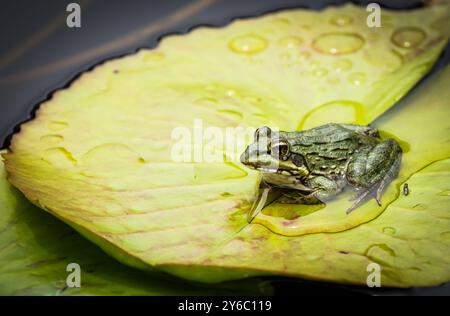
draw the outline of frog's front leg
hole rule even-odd
[[[400,168],[402,152],[400,146],[392,138],[378,144],[370,150],[358,154],[354,159],[350,160],[347,170],[347,179],[348,183],[359,191],[359,194],[356,201],[347,211],[348,214],[371,197],[375,197],[377,202],[381,207],[381,196],[385,187],[397,176]]]
[[[324,176],[313,176],[306,180],[307,186],[314,190],[310,193],[305,194],[304,192],[297,190],[291,190],[288,192],[283,194],[277,201],[278,203],[291,204],[316,204],[325,202],[330,200],[342,191],[345,186],[345,181],[341,180],[332,180]]]

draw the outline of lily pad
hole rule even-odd
[[[146,273],[124,266],[105,254],[94,245],[86,240],[67,225],[42,211],[32,204],[19,192],[7,182],[3,161],[0,161],[0,202],[1,208],[0,227],[0,295],[235,295],[238,288],[238,293],[250,295],[268,294],[272,291],[268,284],[256,279],[246,280],[214,286],[205,286],[179,281],[172,277],[154,273]],[[68,263],[76,263],[80,265],[81,272],[80,281],[81,288],[69,288],[66,284],[66,279],[71,272],[66,272]]]
[[[449,71],[428,94],[442,94],[432,100],[439,111],[428,113],[428,131],[392,128],[423,117],[421,112],[404,111],[391,120],[397,123],[378,127],[401,138],[406,149],[410,147],[399,180],[391,186],[383,198],[383,209],[371,201],[348,216],[344,213],[350,204],[346,195],[322,209],[291,221],[261,214],[254,221],[263,225],[247,224],[246,215],[254,199],[259,179],[257,173],[248,171],[236,161],[245,145],[246,136],[238,133],[233,149],[225,146],[230,140],[213,145],[197,131],[202,126],[222,130],[228,127],[254,127],[268,125],[285,130],[307,128],[331,121],[366,124],[381,114],[406,93],[427,72],[448,40],[445,31],[431,27],[433,23],[444,18],[448,12],[446,6],[437,6],[406,12],[386,10],[385,18],[391,22],[381,28],[369,28],[366,24],[367,13],[364,8],[348,5],[319,12],[292,10],[272,14],[259,18],[237,21],[222,29],[199,28],[187,35],[166,37],[157,49],[140,51],[136,54],[108,62],[83,75],[67,89],[56,92],[50,100],[42,104],[35,119],[23,125],[19,134],[14,136],[9,153],[5,155],[9,179],[29,200],[68,223],[120,261],[147,270],[157,268],[193,280],[212,282],[264,274],[279,274],[362,284],[361,273],[350,272],[369,261],[368,256],[347,256],[349,262],[339,260],[330,268],[332,261],[320,260],[323,252],[334,254],[337,246],[332,242],[336,238],[350,248],[356,238],[340,237],[355,230],[334,234],[307,234],[343,231],[374,219],[397,197],[399,183],[433,160],[449,157],[444,145],[448,123],[437,124],[450,113],[443,102]],[[190,161],[174,162],[173,149],[177,142],[172,136],[176,128],[193,132],[188,145],[195,150]],[[436,279],[403,276],[402,265],[394,266],[384,285],[436,284]],[[424,35],[421,41],[407,47],[400,40],[406,28],[413,28]],[[206,162],[198,151],[209,144],[223,161]],[[362,234],[360,243],[375,244],[374,237]],[[448,280],[448,275],[439,270],[438,280]],[[265,227],[280,233],[297,237],[278,236]],[[406,263],[414,257],[402,256]]]

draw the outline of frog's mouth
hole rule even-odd
[[[253,169],[260,171],[264,173],[279,173],[282,171],[278,168],[274,168],[268,167],[262,166],[264,167],[253,167]]]
[[[266,154],[250,155],[248,149],[241,155],[240,159],[243,164],[249,168],[255,170],[265,173],[270,174],[275,174],[288,177],[293,176],[306,176],[309,174],[308,170],[305,165],[298,166],[294,164],[291,160],[282,160],[274,158],[270,155]]]

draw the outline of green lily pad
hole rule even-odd
[[[271,14],[260,18],[237,21],[222,29],[200,28],[187,35],[167,37],[156,50],[143,50],[134,55],[108,62],[83,75],[67,89],[56,92],[52,99],[42,104],[34,120],[23,125],[20,133],[13,138],[10,152],[5,155],[9,180],[31,201],[69,224],[122,262],[143,269],[161,269],[193,280],[212,282],[264,274],[277,274],[362,284],[361,273],[350,273],[369,260],[367,256],[349,256],[341,267],[338,255],[336,266],[330,269],[331,261],[321,260],[322,250],[334,254],[337,249],[332,240],[360,228],[344,231],[385,215],[383,209],[397,197],[399,183],[434,160],[449,157],[445,146],[447,123],[437,124],[450,113],[443,102],[448,71],[436,82],[438,89],[422,93],[442,94],[432,100],[439,111],[427,113],[404,111],[392,119],[396,124],[380,124],[379,128],[396,135],[410,152],[406,153],[400,177],[383,196],[383,208],[370,201],[347,217],[345,212],[350,203],[345,195],[322,209],[293,220],[260,214],[254,221],[263,225],[247,224],[246,215],[255,197],[259,174],[247,170],[236,161],[248,138],[244,133],[235,135],[233,147],[229,147],[230,138],[217,145],[198,133],[199,125],[221,131],[230,127],[254,127],[269,125],[285,130],[310,127],[331,121],[366,124],[381,114],[406,93],[430,68],[447,41],[447,33],[432,26],[448,13],[446,5],[405,12],[384,10],[386,24],[381,28],[369,28],[366,24],[367,13],[364,8],[348,5],[319,12],[292,10]],[[175,162],[172,154],[179,141],[173,138],[176,129],[193,131],[188,143],[195,151],[188,153],[192,161]],[[394,264],[391,272],[395,277],[386,278],[384,285],[435,284],[436,280],[403,275],[402,267]],[[430,127],[426,132],[406,127],[399,131],[392,127],[424,117]],[[208,162],[201,159],[207,146],[220,156],[222,161]],[[361,241],[370,245],[377,244],[372,237],[362,234]],[[343,237],[342,243],[350,248],[356,239]],[[448,280],[447,275],[439,271],[438,280]],[[405,45],[405,31],[413,44]],[[310,233],[345,231],[335,234],[310,234]],[[406,263],[414,257],[402,256]],[[271,231],[295,237],[278,236]]]
[[[71,228],[48,214],[42,212],[6,181],[6,173],[2,161],[0,161],[0,202],[1,208],[0,227],[0,295],[233,295],[237,293],[250,295],[263,294],[269,294],[271,290],[269,284],[256,280],[246,280],[214,286],[195,285],[179,281],[173,278],[159,274],[142,272],[122,265],[105,254],[94,245],[83,238]],[[79,263],[81,270],[81,288],[70,288],[66,286],[66,279],[71,272],[67,272],[66,268],[69,263]]]

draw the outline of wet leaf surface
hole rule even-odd
[[[52,99],[43,103],[34,120],[22,126],[21,132],[12,139],[11,153],[5,154],[9,180],[33,202],[68,223],[120,261],[142,269],[160,269],[193,280],[211,282],[265,274],[275,274],[350,283],[365,284],[367,264],[372,261],[380,262],[385,272],[383,284],[389,286],[432,285],[449,279],[446,258],[436,258],[433,249],[444,250],[449,244],[442,241],[449,223],[440,217],[439,232],[409,252],[400,240],[373,228],[376,223],[400,231],[396,225],[411,225],[410,218],[416,225],[413,232],[423,232],[433,226],[447,200],[437,195],[415,196],[415,187],[424,187],[426,194],[442,188],[448,164],[439,163],[430,187],[409,180],[411,191],[407,201],[425,205],[432,210],[419,220],[390,210],[398,196],[400,184],[414,173],[435,161],[449,157],[447,142],[449,107],[442,101],[447,99],[448,69],[412,101],[376,121],[376,126],[400,139],[406,150],[400,175],[383,196],[383,208],[371,201],[347,216],[345,212],[350,203],[346,194],[317,211],[305,210],[303,206],[296,206],[301,217],[289,219],[262,212],[248,225],[247,214],[255,198],[259,178],[236,161],[247,139],[241,134],[236,138],[242,146],[212,146],[223,157],[231,157],[230,161],[211,163],[199,162],[194,152],[192,162],[174,163],[171,154],[176,142],[171,136],[175,128],[191,128],[199,118],[202,124],[219,128],[273,126],[286,130],[310,128],[330,121],[367,124],[382,114],[407,92],[429,69],[446,43],[446,33],[429,26],[447,14],[447,7],[435,7],[405,12],[389,12],[390,26],[372,29],[365,27],[366,10],[349,5],[319,12],[291,10],[253,19],[237,21],[222,29],[200,28],[185,36],[172,36],[164,39],[158,48],[108,62],[83,75],[67,89],[56,92]],[[190,142],[194,148],[203,148],[208,140],[195,138],[195,131]],[[413,129],[418,124],[427,124],[427,130]],[[423,97],[429,106],[424,116]],[[432,266],[434,273],[424,272]]]

